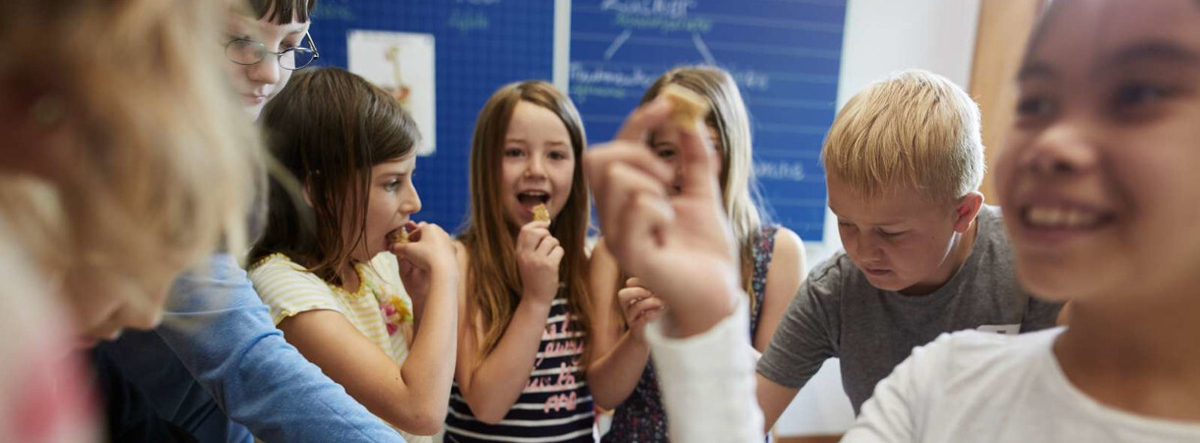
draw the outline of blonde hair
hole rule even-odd
[[[964,90],[946,78],[923,70],[906,70],[892,75],[875,83],[853,97],[837,115],[823,145],[821,156],[827,175],[837,179],[867,198],[884,196],[895,186],[910,186],[938,202],[951,202],[977,189],[981,184],[986,168],[980,131],[980,112],[978,106]]]
[[[0,88],[21,93],[11,103],[30,116],[25,123],[48,142],[42,146],[14,146],[14,150],[44,150],[36,176],[13,177],[8,170],[0,187],[0,210],[44,269],[79,279],[116,277],[156,291],[163,288],[144,285],[164,283],[219,248],[240,253],[247,241],[247,217],[256,189],[261,189],[259,139],[239,108],[220,66],[227,62],[218,48],[204,45],[219,41],[224,2],[137,0],[95,2],[84,0],[15,0],[7,2],[0,18]],[[140,309],[157,309],[151,292],[151,298],[130,300]]]
[[[724,209],[729,218],[739,245],[743,283],[750,297],[752,310],[754,297],[751,283],[754,269],[754,249],[765,218],[760,209],[758,184],[753,167],[752,141],[749,118],[744,102],[734,79],[725,71],[719,68],[706,66],[686,66],[673,69],[660,76],[648,89],[642,99],[642,104],[651,101],[658,96],[662,88],[669,84],[676,84],[695,92],[706,99],[711,110],[705,118],[705,123],[717,132],[721,146],[722,169],[719,174]]]
[[[471,203],[468,221],[459,239],[471,256],[466,277],[469,319],[481,321],[482,340],[479,353],[485,356],[493,350],[509,324],[519,302],[522,286],[515,256],[515,227],[505,218],[499,185],[503,145],[514,110],[519,102],[526,102],[553,111],[567,128],[575,161],[574,173],[568,200],[550,228],[551,234],[560,241],[565,253],[558,272],[565,285],[568,312],[575,317],[570,323],[572,330],[581,332],[586,355],[590,338],[591,306],[587,290],[587,262],[586,237],[590,219],[588,189],[582,171],[582,157],[587,143],[581,119],[574,105],[567,96],[545,81],[525,81],[507,85],[497,90],[487,102],[478,116],[472,140],[470,163],[470,193]]]

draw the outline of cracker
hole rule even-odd
[[[704,118],[710,110],[707,101],[701,96],[695,92],[682,86],[675,84],[669,84],[662,88],[660,95],[666,97],[673,105],[672,121],[689,131],[695,131],[695,120]]]
[[[402,244],[407,244],[409,241],[409,234],[407,231],[406,227],[401,227],[388,234],[387,239],[390,243],[395,244],[397,243]]]
[[[534,221],[545,222],[550,222],[551,218],[547,208],[546,208],[545,204],[537,204],[533,209]]]

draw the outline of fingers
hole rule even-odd
[[[541,240],[536,247],[535,252],[539,255],[546,255],[548,256],[553,249],[560,246],[560,241],[552,235],[545,235]]]
[[[560,263],[565,254],[565,250],[560,246],[555,246],[548,255],[549,260],[556,265]]]
[[[674,169],[654,156],[652,151],[641,144],[630,144],[616,142],[590,149],[584,158],[586,176],[593,192],[602,228],[606,225],[606,218],[615,213],[614,209],[624,205],[624,201],[634,193],[640,191],[665,194],[674,181]]]
[[[720,193],[717,181],[717,170],[716,151],[711,145],[711,141],[706,137],[700,137],[696,131],[683,130],[679,153],[680,182],[682,189],[682,195],[713,200],[719,200]]]
[[[629,115],[617,133],[616,139],[625,141],[643,143],[646,139],[651,130],[662,125],[668,121],[673,110],[672,104],[667,99],[659,98],[637,108]]]
[[[540,242],[546,237],[550,235],[548,222],[541,222],[535,221],[527,224],[522,227],[518,235],[516,247],[518,251],[535,251]]]
[[[652,293],[646,289],[641,287],[629,287],[619,290],[617,295],[618,299],[618,303],[620,303],[623,309],[634,304],[637,300],[652,297]]]
[[[615,236],[608,234],[606,241],[612,253],[627,271],[635,275],[643,275],[643,264],[667,244],[667,239],[670,234],[668,225],[675,217],[674,212],[663,196],[652,196],[643,194],[638,196],[617,214],[618,219],[615,229],[619,234]]]
[[[422,228],[428,224],[424,222],[416,223],[410,220],[405,226],[404,228],[407,232],[409,241],[412,242],[419,242],[421,238]]]

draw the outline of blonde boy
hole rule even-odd
[[[1013,253],[997,207],[985,206],[978,190],[985,168],[978,107],[962,89],[945,78],[929,72],[914,70],[894,74],[853,97],[835,119],[822,150],[831,208],[845,249],[814,268],[794,299],[758,365],[758,396],[769,429],[799,390],[828,358],[839,357],[844,387],[857,414],[878,381],[884,378],[918,346],[926,344],[944,332],[973,329],[1013,334],[1053,327],[1060,305],[1037,301],[1020,289],[1014,272]]]

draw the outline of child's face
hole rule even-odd
[[[674,193],[677,194],[681,191],[678,164],[678,153],[682,142],[681,135],[682,128],[672,121],[662,127],[655,130],[651,136],[651,148],[656,154],[670,165],[675,166]],[[715,128],[706,125],[707,134],[716,154],[724,151],[719,134]],[[717,162],[716,172],[718,181],[723,170],[722,158],[719,154],[714,156]]]
[[[230,61],[226,62],[226,70],[234,85],[246,112],[256,119],[267,102],[283,89],[293,72],[281,67],[277,56],[269,53],[259,62],[252,65],[242,65]],[[267,50],[277,53],[304,44],[310,23],[293,21],[285,25],[276,24],[265,19],[260,20],[232,12],[228,14],[226,39],[220,43],[224,44],[237,39],[246,39],[264,44]]]
[[[412,182],[412,176],[415,168],[416,158],[414,153],[402,158],[377,164],[371,170],[370,190],[366,215],[365,247],[359,248],[352,252],[351,258],[357,261],[366,261],[380,253],[388,250],[389,244],[387,237],[389,233],[407,224],[412,214],[421,211],[421,201]],[[347,226],[345,235],[350,236],[356,235],[356,227]]]
[[[533,208],[539,204],[545,204],[552,218],[556,217],[565,205],[570,195],[576,160],[567,128],[555,113],[538,105],[522,101],[515,107],[506,136],[501,159],[502,168],[500,192],[507,220],[519,227],[533,221]]]
[[[1016,119],[996,165],[997,187],[1017,255],[1017,268],[1023,283],[1036,294],[1055,298],[1101,298],[1139,293],[1172,293],[1190,297],[1196,289],[1184,283],[1200,270],[1200,233],[1195,222],[1200,219],[1200,79],[1200,4],[1193,0],[1071,1],[1049,23],[1043,38],[1033,46],[1019,77],[1020,95]]]
[[[958,263],[951,259],[953,241],[970,226],[970,218],[964,220],[957,216],[957,207],[936,202],[908,186],[893,186],[891,194],[868,200],[831,174],[827,179],[830,208],[837,217],[839,234],[846,252],[856,267],[861,270],[872,285],[883,290],[903,292],[912,295],[926,294],[942,286],[956,272]]]

